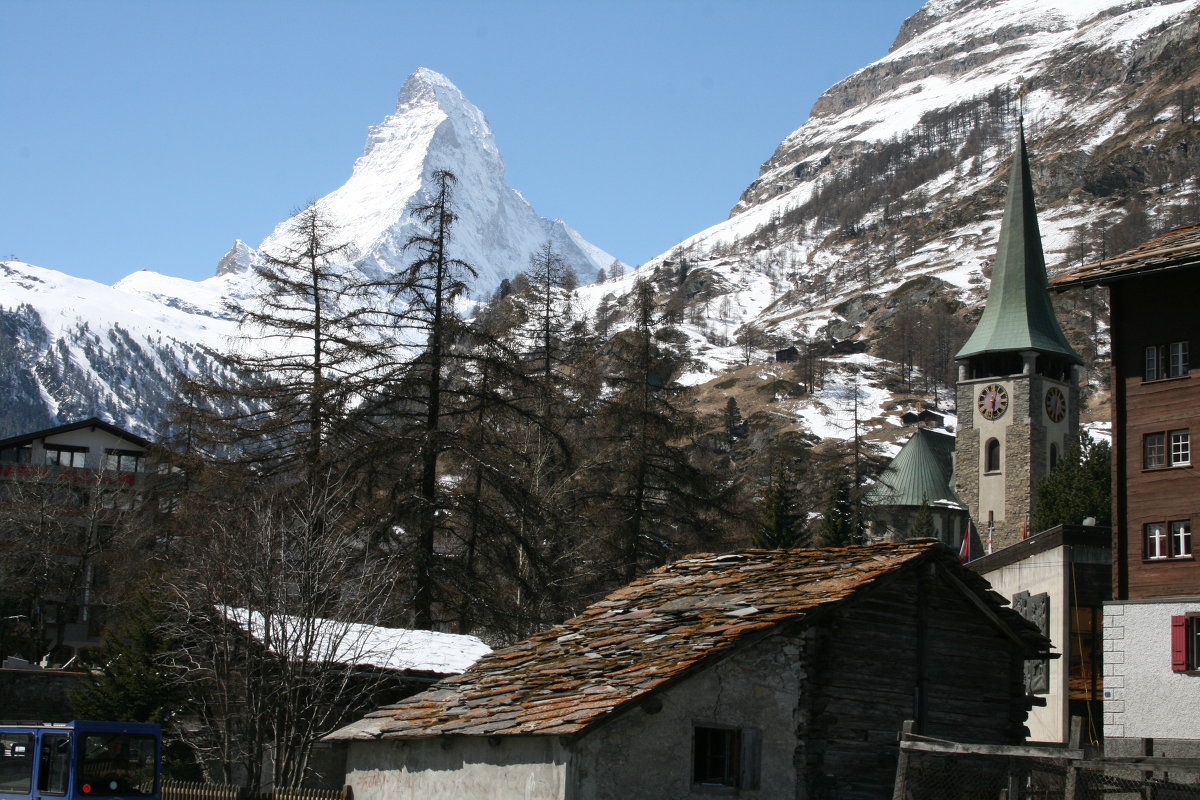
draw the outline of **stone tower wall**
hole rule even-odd
[[[982,543],[986,546],[989,523],[983,505],[982,473],[984,441],[994,436],[1002,442],[1003,507],[995,516],[992,537],[994,551],[1021,541],[1024,526],[1032,535],[1036,485],[1049,471],[1049,446],[1054,443],[1061,458],[1078,427],[1079,411],[1079,389],[1073,382],[1066,383],[1035,374],[977,379],[961,382],[957,387],[959,419],[955,450],[955,490],[968,508]],[[1010,404],[1004,415],[994,423],[980,418],[976,406],[977,394],[989,383],[1001,384],[1009,392]],[[1050,420],[1045,408],[1045,394],[1052,385],[1062,389],[1067,399],[1067,416],[1057,424]],[[986,480],[997,480],[998,476],[991,475]]]

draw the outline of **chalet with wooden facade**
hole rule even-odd
[[[1024,691],[1024,661],[1044,657],[1049,643],[940,544],[929,540],[822,550],[755,550],[686,557],[650,573],[587,608],[580,616],[484,657],[466,672],[399,703],[381,708],[328,737],[348,744],[347,779],[357,800],[508,798],[594,800],[691,797],[699,793],[755,798],[808,797],[871,798],[892,796],[899,729],[910,719],[922,734],[998,744],[1023,742],[1030,699]]]
[[[0,554],[13,568],[0,588],[0,644],[12,644],[21,638],[35,642],[30,658],[49,652],[51,663],[65,663],[82,648],[98,646],[106,612],[107,569],[104,557],[105,543],[113,537],[118,519],[136,504],[136,497],[148,469],[147,458],[150,442],[100,419],[92,418],[0,440],[0,504],[4,510],[0,538]],[[53,564],[46,574],[34,575],[22,570],[22,564]]]
[[[1200,614],[1200,566],[1191,532],[1200,521],[1200,474],[1194,469],[1190,433],[1200,430],[1200,370],[1190,362],[1190,345],[1200,340],[1200,317],[1195,308],[1200,292],[1200,224],[1175,229],[1117,257],[1077,269],[1053,281],[1054,289],[1099,285],[1110,289],[1112,370],[1113,474],[1113,600],[1105,606],[1105,754],[1200,756]]]

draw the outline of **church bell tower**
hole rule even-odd
[[[958,368],[957,403],[959,424],[955,447],[955,491],[968,508],[980,538],[998,549],[1015,543],[1032,530],[1036,485],[1064,452],[1079,426],[1079,356],[1067,341],[1054,314],[1047,287],[1047,278],[1021,121],[1010,175],[1008,195],[986,307],[976,328],[956,357]]]

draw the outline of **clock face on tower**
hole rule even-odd
[[[1066,399],[1062,391],[1056,387],[1052,387],[1046,392],[1045,405],[1047,414],[1051,421],[1056,422],[1060,422],[1064,417],[1066,413]]]
[[[997,384],[988,384],[980,393],[977,400],[977,406],[983,417],[989,420],[993,420],[1003,416],[1008,407],[1009,399],[1007,392],[1003,387]]]

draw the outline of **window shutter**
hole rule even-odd
[[[1182,672],[1188,670],[1186,640],[1187,620],[1185,616],[1180,615],[1171,617],[1171,648],[1172,670],[1176,672]]]

